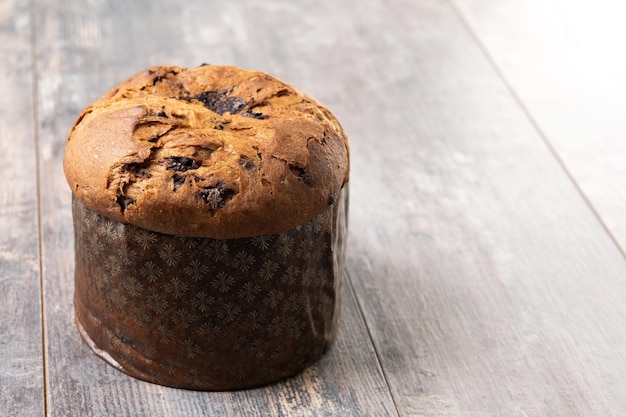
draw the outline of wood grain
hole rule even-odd
[[[626,303],[626,262],[616,242],[623,242],[623,155],[622,57],[618,53],[622,30],[614,4],[604,0],[591,9],[581,1],[368,0],[353,4],[323,0],[245,2],[188,1],[183,4],[164,0],[127,2],[32,0],[35,13],[42,255],[45,309],[47,416],[120,416],[259,415],[362,416],[620,416],[626,407]],[[278,384],[247,391],[210,393],[170,389],[129,378],[98,359],[81,340],[73,322],[73,243],[69,192],[61,168],[65,137],[80,111],[116,83],[144,67],[156,64],[196,65],[205,62],[265,70],[309,92],[338,115],[350,137],[352,155],[349,257],[339,338],[327,356],[302,374]],[[36,184],[35,169],[27,2],[8,0],[0,5],[0,55],[7,64],[0,69],[0,144],[4,150],[0,196],[0,290],[8,295],[0,309],[0,347],[0,406],[14,415],[40,415],[44,412],[40,322]],[[614,11],[603,26],[600,10]]]
[[[2,152],[0,159],[0,274],[0,292],[2,299],[0,306],[0,405],[1,415],[16,416],[44,416],[44,395],[38,243],[35,133],[33,120],[32,77],[29,10],[27,1],[11,0],[0,3],[0,92],[0,148]]]
[[[626,8],[622,2],[600,0],[592,3],[580,0],[568,1],[549,1],[533,0],[520,2],[511,0],[456,0],[458,9],[503,75],[520,99],[592,206],[624,252],[626,248],[626,170],[623,157],[626,151],[626,142],[622,136],[626,125],[626,107],[622,101],[626,91],[626,58],[622,52],[626,31],[623,21]]]
[[[250,42],[258,36],[247,31],[271,32],[270,22],[257,21],[254,7],[281,6],[276,3],[260,6],[242,3],[238,6],[191,2],[182,8],[175,3],[164,1],[121,3],[113,6],[108,2],[91,0],[59,3],[37,2],[39,83],[40,88],[41,150],[40,148],[43,219],[43,256],[45,292],[48,377],[48,412],[50,416],[114,416],[265,415],[283,416],[300,415],[384,416],[397,414],[364,324],[348,284],[344,289],[343,313],[338,339],[328,354],[318,363],[300,375],[280,383],[257,389],[237,392],[207,393],[171,389],[138,381],[115,370],[96,357],[82,341],[73,323],[73,262],[70,193],[60,168],[65,139],[74,120],[85,106],[118,82],[144,67],[158,63],[189,65],[217,61],[258,68],[270,65],[262,59],[279,46],[273,43],[263,46]],[[298,72],[287,65],[282,71],[294,79]]]
[[[448,3],[435,1],[395,1],[378,11],[376,23],[368,25],[361,41],[368,46],[368,53],[358,57],[355,69],[338,95],[349,95],[354,105],[342,120],[351,135],[353,156],[350,273],[385,373],[401,415],[454,416],[621,416],[626,405],[625,328],[626,265],[622,256],[527,117]]]

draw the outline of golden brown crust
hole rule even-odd
[[[177,235],[218,238],[235,238],[283,232],[305,222],[323,211],[331,204],[348,178],[348,143],[341,126],[328,110],[306,95],[264,73],[243,70],[238,68],[205,65],[194,69],[175,67],[153,67],[140,72],[113,89],[82,112],[70,133],[65,149],[64,172],[73,192],[88,208],[111,219],[159,232]]]

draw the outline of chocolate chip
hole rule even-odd
[[[168,77],[164,75],[162,76],[158,76],[154,78],[152,85],[153,86],[167,78]]]
[[[244,99],[237,97],[230,97],[222,102],[218,102],[218,104],[216,112],[221,115],[225,112],[230,112],[228,113],[234,114],[238,112],[245,106],[246,102]]]
[[[240,166],[241,166],[246,170],[251,170],[255,168],[255,164],[248,159],[245,155],[242,155],[239,160],[238,162]]]
[[[180,172],[184,172],[188,170],[193,170],[199,168],[198,163],[194,160],[190,158],[181,156],[174,156],[166,158],[167,163],[165,168],[168,169]]]
[[[117,204],[119,205],[122,213],[123,214],[127,207],[132,204],[135,204],[135,200],[134,200],[123,195],[118,195],[116,199]]]
[[[206,187],[198,193],[204,202],[209,206],[210,210],[214,210],[222,207],[232,198],[236,191],[226,188],[223,182],[219,182],[213,186]]]
[[[267,115],[262,114],[264,113],[258,112],[253,112],[247,111],[241,114],[244,117],[254,118],[260,120],[268,119],[270,117]]]
[[[231,90],[225,90],[221,91],[210,91],[201,93],[194,97],[196,99],[202,102],[206,108],[220,115],[227,112],[234,114],[238,113],[246,105],[246,101],[239,97],[227,97]]]
[[[330,195],[329,196],[327,201],[327,205],[330,206],[336,201],[336,195],[335,191],[331,191]]]
[[[129,173],[135,177],[142,178],[150,178],[151,176],[146,170],[150,164],[150,162],[144,162],[140,163],[127,163],[122,166],[122,171]]]
[[[209,91],[207,92],[203,92],[194,97],[196,99],[201,101],[207,108],[212,109],[218,101],[224,97],[224,93],[217,91]]]
[[[165,112],[165,111],[161,110],[163,111],[161,111],[157,113],[156,114],[157,117],[161,117],[168,118],[168,116]]]
[[[241,115],[245,117],[253,118],[261,120],[267,119],[270,117],[269,116],[257,111],[254,111],[254,109],[261,106],[265,106],[270,105],[269,101],[268,100],[264,100],[258,103],[256,103],[252,100],[248,109]]]
[[[295,175],[298,179],[303,181],[303,182],[311,188],[314,184],[314,178],[312,174],[306,170],[306,168],[301,167],[291,164],[287,165],[294,176]]]
[[[263,158],[262,152],[260,151],[258,146],[254,145],[252,147],[256,152],[260,162]]]
[[[172,178],[173,180],[174,186],[174,190],[175,192],[176,188],[184,184],[186,177],[187,176],[183,175],[174,174]]]

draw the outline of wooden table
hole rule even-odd
[[[2,0],[0,7],[0,333],[0,414],[4,416],[195,416],[207,415],[342,416],[626,416],[626,104],[626,75],[624,12],[619,2],[604,0],[404,0],[202,1]],[[105,364],[83,343],[73,323],[73,242],[69,192],[61,168],[65,137],[82,108],[134,72],[154,64],[198,65],[205,62],[264,70],[303,89],[329,107],[342,122],[351,139],[352,160],[349,250],[339,339],[321,361],[297,377],[254,390],[212,393],[171,389],[135,380]]]

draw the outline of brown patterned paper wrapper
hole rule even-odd
[[[337,325],[341,278],[344,262],[346,228],[347,192],[345,188],[335,204],[315,218],[283,234],[224,240],[171,236],[116,222],[90,211],[77,199],[73,200],[76,257],[75,288],[76,321],[83,337],[97,354],[115,367],[132,376],[158,384],[182,388],[209,390],[239,389],[267,383],[295,374],[320,358],[329,347]]]

